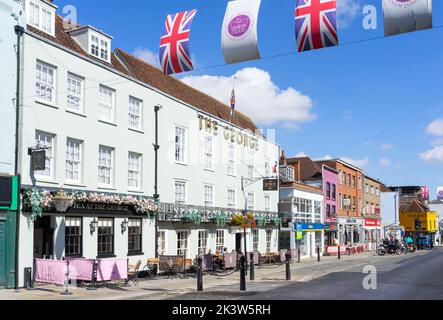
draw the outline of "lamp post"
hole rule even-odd
[[[63,189],[60,189],[57,193],[53,198],[53,201],[57,212],[64,213],[65,213],[71,204],[72,200],[72,197],[65,194]]]

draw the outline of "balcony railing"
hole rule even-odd
[[[220,215],[227,215],[228,222],[234,214],[244,213],[242,209],[235,209],[219,207],[209,207],[190,205],[184,205],[169,203],[161,203],[159,206],[158,217],[159,221],[168,221],[177,222],[182,221],[187,218],[189,213],[191,212],[200,214],[202,223],[209,223],[214,222],[216,217]],[[276,212],[262,211],[248,210],[247,213],[253,213],[256,219],[260,217],[265,218],[268,223],[272,221],[273,218],[278,217],[278,213]]]

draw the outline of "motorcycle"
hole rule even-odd
[[[380,245],[377,251],[377,252],[379,256],[384,256],[387,252],[387,254],[391,254],[402,255],[403,252],[401,247],[394,244],[386,243],[384,243]]]

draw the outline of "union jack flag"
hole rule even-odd
[[[189,46],[190,31],[193,19],[197,12],[197,10],[190,11],[180,12],[179,13],[168,15],[165,22],[165,27],[160,42],[160,59],[161,65],[165,74],[170,74],[184,72],[193,70],[193,66],[190,53]]]
[[[297,0],[297,5],[295,15],[296,34],[298,50],[300,52],[305,51],[338,45],[338,41],[336,17],[336,0]]]

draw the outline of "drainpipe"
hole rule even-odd
[[[20,93],[21,63],[21,38],[24,33],[24,29],[21,25],[17,25],[13,28],[17,36],[17,58],[16,62],[17,66],[16,77],[16,119],[15,142],[15,174],[18,178],[18,190],[16,224],[16,237],[15,260],[15,290],[18,290],[19,284],[18,278],[19,276],[19,241],[20,221],[21,201],[20,197],[21,183],[21,178],[19,174],[19,170],[18,165],[19,161],[19,135],[20,103],[20,99],[21,91]]]
[[[160,199],[160,195],[158,193],[158,151],[160,147],[158,143],[158,113],[162,107],[161,105],[157,105],[154,107],[155,115],[155,142],[154,146],[155,156],[155,168],[154,173],[155,171],[154,193],[153,198],[154,196],[154,201],[156,202]],[[155,258],[158,258],[158,213],[155,218]]]

